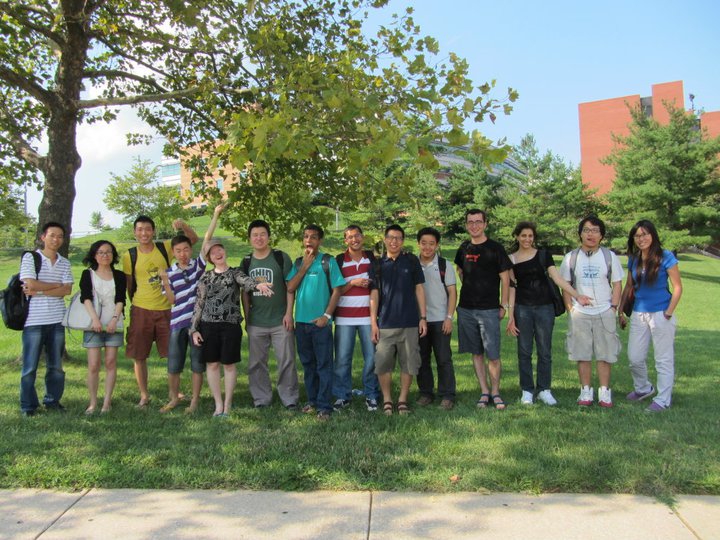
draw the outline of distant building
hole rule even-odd
[[[683,85],[682,80],[652,85],[652,95],[648,97],[632,95],[579,104],[579,122],[581,153],[581,167],[583,181],[591,187],[597,189],[599,194],[603,194],[611,190],[615,177],[614,167],[602,164],[601,160],[609,155],[615,146],[611,135],[627,136],[630,132],[628,127],[632,120],[629,107],[641,106],[645,114],[654,118],[661,124],[667,123],[670,118],[663,103],[670,103],[678,108],[685,109]],[[720,110],[701,114],[699,120],[701,128],[706,129],[711,137],[720,136]]]

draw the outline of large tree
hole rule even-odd
[[[235,0],[122,0],[0,0],[0,174],[3,182],[36,181],[44,185],[38,221],[57,220],[70,228],[75,190],[74,177],[82,162],[75,143],[78,123],[113,120],[120,105],[137,106],[140,116],[168,139],[167,153],[182,153],[199,182],[218,167],[232,163],[239,171],[234,198],[240,218],[261,215],[275,220],[287,232],[293,222],[315,216],[311,202],[315,194],[340,203],[349,192],[372,193],[383,185],[366,185],[362,172],[374,164],[385,164],[402,153],[427,166],[435,164],[427,145],[435,138],[445,137],[454,144],[469,142],[480,152],[488,146],[478,132],[468,137],[463,128],[466,121],[479,122],[499,111],[509,112],[517,94],[510,89],[499,101],[489,97],[495,81],[475,87],[467,77],[468,63],[454,55],[438,59],[437,41],[421,35],[408,12],[371,35],[366,32],[368,10],[385,6],[385,0],[262,0],[243,2]],[[42,140],[47,141],[47,153],[38,151]],[[184,152],[189,147],[201,153]]]
[[[713,234],[717,239],[720,223],[720,138],[711,138],[700,128],[698,118],[693,114],[668,104],[669,122],[663,125],[645,114],[640,107],[631,108],[632,119],[628,136],[615,136],[616,148],[605,161],[615,167],[616,179],[609,197],[610,207],[615,219],[626,230],[640,218],[650,219],[661,229],[673,248],[707,242]]]

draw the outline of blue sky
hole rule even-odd
[[[695,106],[709,111],[720,110],[720,0],[689,0],[684,2],[661,0],[588,2],[547,0],[543,2],[511,0],[488,2],[484,0],[414,0],[391,0],[388,7],[373,15],[373,21],[390,21],[391,12],[402,12],[408,4],[415,8],[413,16],[423,32],[438,39],[443,53],[455,52],[469,61],[471,78],[477,85],[492,79],[497,79],[498,97],[508,85],[519,91],[520,97],[511,116],[498,116],[496,124],[473,125],[494,140],[504,137],[513,145],[527,133],[533,134],[541,150],[548,150],[579,166],[578,103],[634,94],[650,96],[652,84],[680,80],[684,80],[685,104],[689,109],[688,93],[695,94]],[[120,122],[106,126],[95,125],[79,132],[83,167],[77,175],[78,194],[72,226],[76,232],[88,231],[90,213],[99,209],[109,222],[116,225],[121,220],[105,209],[102,199],[112,172],[122,175],[130,168],[133,156],[139,155],[160,163],[160,143],[147,147],[126,148],[124,133],[139,126],[132,114],[122,114]],[[28,208],[35,214],[41,195],[29,189]]]

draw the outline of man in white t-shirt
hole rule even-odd
[[[581,391],[577,401],[578,405],[589,406],[593,404],[592,369],[591,361],[594,353],[599,384],[598,403],[601,407],[613,407],[610,385],[611,366],[617,361],[621,346],[616,327],[616,313],[621,294],[623,269],[616,255],[606,248],[599,246],[605,234],[605,224],[596,216],[588,216],[579,223],[578,232],[582,245],[564,256],[560,269],[561,276],[573,285],[579,294],[591,297],[593,301],[590,305],[582,306],[567,293],[563,293],[569,316],[566,345],[570,360],[576,362],[581,386]]]
[[[23,256],[20,269],[20,276],[25,294],[30,298],[28,315],[22,334],[22,366],[20,396],[21,413],[26,416],[33,416],[40,405],[35,387],[36,376],[41,352],[45,348],[46,364],[44,405],[47,410],[65,411],[60,401],[64,391],[65,374],[62,368],[62,356],[65,346],[65,332],[62,322],[65,311],[64,296],[71,293],[73,280],[70,262],[58,252],[64,241],[65,229],[60,223],[49,222],[44,225],[40,239],[43,243],[43,249],[36,250],[41,259],[40,271],[36,274],[34,255],[28,252]]]

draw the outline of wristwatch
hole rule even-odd
[[[329,322],[333,321],[332,320],[332,316],[330,314],[326,313],[324,313],[323,316],[326,317]]]

